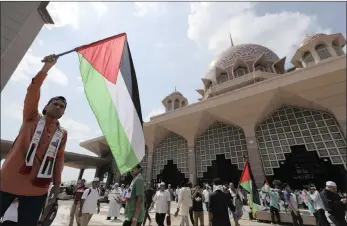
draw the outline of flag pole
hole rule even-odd
[[[55,60],[62,56],[69,54],[76,51],[76,49],[71,49],[73,50],[66,51],[62,53],[58,54],[55,55]],[[41,59],[41,62],[45,62],[44,58],[42,61]]]
[[[60,57],[68,54],[76,51],[76,49],[72,49],[72,50],[67,51],[56,55],[57,59],[58,58]]]

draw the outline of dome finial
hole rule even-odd
[[[176,87],[175,85],[174,92],[177,92]]]
[[[305,29],[305,33],[306,37],[310,37],[309,36],[306,30]]]
[[[235,46],[234,45],[231,34],[229,31],[230,43],[231,43],[231,47]]]

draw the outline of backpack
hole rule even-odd
[[[86,198],[90,195],[92,188],[87,189],[89,190]],[[99,195],[100,193],[100,191],[98,187],[97,190]],[[100,196],[101,196],[102,195],[100,195]]]

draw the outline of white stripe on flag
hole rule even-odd
[[[115,107],[118,114],[119,120],[123,128],[125,133],[127,136],[133,150],[139,162],[142,160],[145,154],[145,143],[143,131],[142,127],[133,102],[120,71],[119,71],[117,79],[116,84],[112,83],[105,78],[105,84],[108,89],[111,96],[112,101]]]

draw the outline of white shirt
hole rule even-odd
[[[97,189],[90,188],[85,190],[82,196],[82,199],[85,200],[83,205],[82,212],[83,213],[87,213],[92,214],[97,213],[97,203],[100,198],[98,189]],[[90,194],[88,196],[88,194],[90,190]]]
[[[312,199],[314,206],[315,209],[317,210],[321,209],[325,210],[325,208],[322,200],[318,191],[317,190],[312,194],[310,194],[311,199]]]
[[[210,192],[206,189],[204,189],[203,192],[204,197],[205,201],[205,202],[209,202],[209,196]]]
[[[9,207],[5,213],[3,217],[3,223],[4,221],[8,221],[17,222],[18,220],[18,202],[14,202],[16,203],[12,203]]]
[[[169,191],[165,190],[166,191],[159,191],[161,190],[157,191],[153,199],[153,201],[155,204],[155,212],[158,213],[167,213],[168,211],[168,202],[172,200],[171,199]]]

